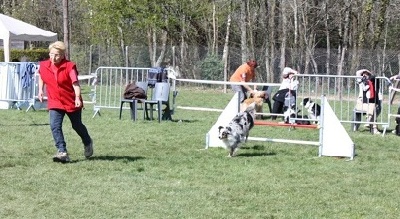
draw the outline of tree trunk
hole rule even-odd
[[[293,20],[294,32],[293,46],[291,46],[292,55],[293,59],[292,61],[293,65],[297,65],[295,66],[290,66],[295,68],[296,69],[300,70],[300,63],[302,59],[302,51],[306,51],[306,49],[308,49],[301,46],[308,43],[305,43],[307,39],[304,39],[304,41],[299,44],[300,38],[298,33],[302,33],[302,28],[304,32],[304,36],[303,39],[307,35],[306,31],[308,31],[303,27],[301,28],[299,24],[299,10],[305,10],[307,10],[305,8],[299,9],[297,4],[297,0],[293,0],[292,11],[293,9]],[[309,57],[306,56],[304,73],[308,73],[308,69]],[[308,21],[305,21],[306,17],[305,12],[303,11],[303,25],[306,26]],[[304,4],[305,5],[308,3]]]
[[[363,5],[360,20],[360,32],[359,32],[355,54],[352,54],[355,56],[352,64],[354,68],[355,71],[357,69],[360,64],[360,55],[365,46],[366,48],[370,42],[366,42],[366,36],[369,31],[370,22],[371,18],[371,13],[374,6],[374,1],[376,0],[369,0]]]
[[[348,36],[350,24],[350,10],[351,12],[350,1],[352,0],[346,0],[345,5],[346,7],[344,19],[343,36],[343,40],[341,45],[340,58],[338,65],[337,75],[343,75],[343,69],[344,61],[348,45]],[[342,94],[341,86],[341,82],[340,80],[335,83],[337,83],[336,86],[338,89],[338,93],[340,96],[341,98]]]
[[[346,8],[344,16],[343,31],[342,35],[343,39],[341,44],[340,57],[337,73],[339,75],[343,75],[344,58],[347,50],[347,46],[349,42],[348,36],[349,38],[350,19],[350,13],[351,9],[350,4],[347,0],[345,4],[346,4]]]
[[[267,36],[268,38],[266,48],[266,67],[268,76],[267,77],[267,81],[271,82],[275,82],[275,59],[276,49],[275,45],[276,31],[276,26],[278,26],[279,25],[276,17],[279,4],[279,1],[275,0],[271,1],[267,1],[270,2],[269,7],[268,6],[270,15],[268,17],[268,29],[269,33]],[[277,74],[280,75],[279,71]]]
[[[389,5],[390,0],[381,0],[381,5],[379,13],[377,20],[377,27],[374,35],[373,46],[372,48],[375,49],[379,42],[383,31],[384,31],[386,18],[386,12],[387,8]]]
[[[213,0],[212,5],[213,6],[212,17],[213,34],[212,44],[211,53],[213,55],[218,51],[217,48],[217,36],[218,36],[217,32],[216,17],[216,9],[215,0]]]
[[[157,48],[158,50],[157,37],[156,30],[153,28],[149,28],[147,32],[147,36],[149,45],[148,46],[149,51],[149,55],[152,67],[160,67],[165,55],[167,38],[167,32],[163,30],[161,30],[161,41],[160,54],[157,59]]]
[[[244,0],[241,1],[240,10],[240,21],[241,39],[241,55],[242,63],[246,62],[248,58],[247,43],[247,33],[246,22],[247,18],[246,13],[246,1]]]
[[[248,15],[246,24],[248,27],[248,35],[249,47],[247,51],[247,55],[249,59],[250,58],[255,59],[255,52],[254,39],[253,32],[255,28],[254,27],[252,21],[253,21],[253,17],[251,15],[253,14],[251,9],[250,6],[249,1],[246,1],[246,10],[247,10],[246,14]]]
[[[180,75],[184,78],[190,78],[188,73],[189,73],[188,69],[184,69],[187,64],[187,45],[185,40],[186,32],[186,23],[185,25],[186,20],[186,16],[184,15],[183,14],[180,20],[181,20],[181,24],[182,30],[180,33],[180,60],[181,58],[180,64],[181,66],[180,71],[182,75]]]
[[[229,11],[227,19],[227,23],[225,41],[223,50],[223,54],[222,59],[224,63],[224,81],[227,81],[228,79],[228,63],[229,45],[229,39],[231,20],[231,2],[229,2]],[[227,91],[227,86],[228,85],[224,84],[224,93],[228,92]]]
[[[155,56],[153,48],[154,44],[153,46],[153,40],[152,42],[153,36],[152,38],[153,34],[152,32],[153,32],[151,27],[150,26],[147,30],[147,35],[148,47],[149,55],[151,64],[152,66],[155,62],[155,57],[153,56]]]
[[[280,66],[280,71],[282,71],[286,65],[286,57],[285,59],[286,51],[287,31],[287,17],[286,13],[287,13],[284,5],[281,5],[280,21],[281,21],[280,27],[282,27],[282,32],[280,38],[281,39],[280,50],[281,54],[280,55],[280,61],[279,68]]]
[[[161,30],[161,44],[160,53],[158,57],[155,65],[156,67],[160,67],[164,59],[166,50],[167,36],[168,36],[167,31],[163,30]],[[166,66],[161,66],[164,67]]]
[[[66,51],[65,55],[68,60],[70,57],[70,51],[69,34],[69,19],[68,12],[69,14],[68,5],[68,0],[63,0],[63,18],[64,38],[64,42],[66,46]]]
[[[120,40],[119,38],[120,46],[120,51],[121,57],[125,57],[125,56],[124,55],[126,51],[125,52],[125,47],[124,38],[123,31],[121,27],[121,26],[118,25],[117,27],[120,35],[119,34]],[[125,63],[127,63],[127,59],[125,58],[123,59],[125,59],[124,62]]]
[[[325,16],[324,23],[325,27],[326,41],[326,60],[325,64],[326,72],[327,75],[330,75],[330,60],[331,56],[330,41],[329,23],[329,18],[327,2],[325,1],[324,0],[323,10],[324,8]]]

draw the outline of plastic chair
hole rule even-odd
[[[136,121],[137,117],[137,113],[138,107],[137,108],[138,103],[143,103],[144,99],[138,99],[136,98],[132,99],[128,99],[122,98],[120,101],[120,108],[119,115],[119,119],[121,119],[122,114],[122,110],[124,103],[129,103],[130,106],[131,118],[134,121]],[[148,84],[149,83],[141,81],[143,82],[138,82],[134,83],[139,87],[142,88],[145,92],[147,95],[148,85]],[[142,108],[143,110],[143,107]]]
[[[161,120],[172,120],[171,115],[169,102],[170,88],[170,84],[167,82],[160,82],[156,83],[152,93],[152,96],[150,100],[147,100],[143,101],[144,109],[144,119],[152,120],[153,118],[153,106],[157,103],[158,122],[161,122]],[[166,105],[166,109],[162,110],[162,105]],[[150,118],[148,112],[150,109]],[[164,111],[163,113],[161,112]]]

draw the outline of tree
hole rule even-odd
[[[189,78],[199,78],[202,74],[198,64],[211,55],[215,58],[221,57],[224,62],[224,74],[226,78],[233,69],[250,58],[256,58],[260,65],[258,72],[267,72],[257,77],[260,81],[274,82],[279,79],[280,69],[287,65],[297,68],[303,73],[351,74],[359,67],[368,67],[382,75],[398,71],[397,53],[400,26],[398,17],[400,0],[336,0],[271,0],[267,1],[259,0],[226,1],[222,0],[117,0],[2,0],[0,4],[0,11],[7,14],[45,29],[56,32],[73,46],[74,52],[70,55],[84,57],[85,50],[77,47],[98,48],[94,53],[100,65],[108,65],[157,66],[172,59],[174,65],[179,65],[182,75]],[[68,12],[63,14],[63,5],[68,7]],[[35,42],[31,46],[41,46],[44,44]],[[68,22],[64,20],[67,13]]]
[[[64,42],[67,48],[66,53],[66,57],[69,58],[70,56],[70,51],[69,34],[69,15],[68,4],[68,0],[63,0],[63,18]]]
[[[248,58],[247,34],[247,16],[246,4],[247,0],[242,0],[240,6],[240,26],[241,38],[240,42],[241,48],[241,59],[242,63],[246,62],[247,61],[249,57]]]
[[[226,32],[225,42],[224,44],[223,51],[222,60],[224,64],[224,81],[227,81],[228,77],[228,62],[229,44],[230,29],[231,23],[231,13],[228,13],[227,19]],[[231,10],[231,1],[229,1],[229,10]],[[224,92],[226,92],[227,88],[225,84],[224,87]]]

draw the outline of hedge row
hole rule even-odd
[[[10,61],[28,61],[35,62],[43,60],[48,58],[48,49],[42,49],[21,50],[13,49],[11,51],[10,57]],[[0,49],[0,62],[4,62],[4,53],[3,49]]]

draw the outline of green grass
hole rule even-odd
[[[101,115],[94,118],[91,106],[87,105],[82,118],[95,142],[95,153],[92,159],[84,159],[82,142],[70,126],[68,118],[64,121],[64,130],[72,163],[66,164],[53,163],[51,158],[55,152],[48,122],[48,114],[45,110],[36,111],[0,110],[0,135],[0,218],[397,218],[400,213],[400,192],[398,188],[400,177],[400,150],[398,144],[400,138],[390,133],[384,137],[373,135],[363,128],[358,132],[348,132],[356,146],[356,156],[353,161],[332,157],[318,157],[318,148],[314,146],[250,141],[244,145],[235,158],[228,158],[225,150],[221,148],[211,148],[205,151],[205,135],[219,116],[219,112],[205,112],[177,109],[171,121],[144,121],[140,118],[137,122],[129,121],[129,111],[124,111],[122,120],[118,120],[118,110],[102,110]],[[195,90],[180,90],[176,105],[224,108],[232,94],[224,94],[219,91]],[[251,136],[311,140],[318,140],[318,131],[306,129],[289,130],[283,127],[257,127],[251,131]]]

